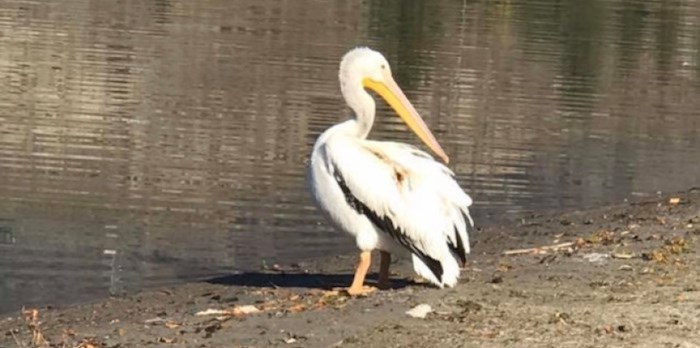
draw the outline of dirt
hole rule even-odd
[[[356,256],[349,255],[288,266],[275,266],[263,272],[235,275],[199,283],[143,291],[120,298],[110,298],[95,303],[59,308],[40,308],[0,320],[0,347],[159,347],[441,347],[700,347],[700,277],[698,273],[697,241],[700,236],[700,190],[695,189],[669,196],[646,198],[632,203],[564,214],[526,217],[514,224],[487,227],[473,234],[473,253],[457,287],[437,290],[414,279],[407,257],[400,257],[392,267],[394,288],[354,299],[332,289],[349,284]],[[433,311],[424,318],[412,318],[405,312],[420,304],[428,304]],[[554,245],[560,247],[503,255],[505,251]]]

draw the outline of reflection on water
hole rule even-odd
[[[617,201],[638,193],[685,189],[700,182],[700,131],[700,55],[700,5],[686,2],[626,0],[574,1],[369,1],[365,2],[174,0],[104,2],[17,0],[0,5],[0,312],[34,304],[74,302],[146,286],[203,277],[353,249],[351,241],[328,227],[309,201],[304,182],[304,164],[317,134],[349,114],[339,95],[336,77],[339,57],[353,45],[368,44],[386,53],[400,82],[450,154],[458,179],[475,198],[478,221],[497,221],[535,210],[584,207]],[[372,137],[418,143],[396,117],[380,117]]]

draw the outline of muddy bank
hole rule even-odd
[[[633,203],[556,215],[527,217],[515,224],[486,228],[473,235],[473,254],[459,284],[455,289],[437,290],[415,281],[406,257],[399,258],[393,266],[394,289],[359,298],[350,298],[332,288],[349,284],[354,264],[353,255],[290,266],[282,266],[260,273],[231,276],[200,283],[144,291],[122,298],[111,298],[95,303],[64,308],[40,308],[0,320],[0,347],[32,347],[36,345],[63,347],[131,347],[152,346],[175,347],[268,347],[444,347],[467,346],[494,347],[700,347],[700,277],[698,273],[697,239],[700,235],[700,190],[694,190],[669,196],[645,198]],[[425,303],[432,309],[424,319],[410,317],[405,311]]]

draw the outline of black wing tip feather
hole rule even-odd
[[[456,245],[450,241],[448,241],[448,245],[451,251],[456,254],[460,261],[460,265],[463,266],[465,265],[467,260],[466,257],[466,250],[463,241],[458,232],[457,228],[455,226],[455,233]]]
[[[353,195],[342,176],[338,171],[334,170],[333,175],[345,197],[346,202],[356,211],[360,214],[364,215],[376,226],[383,231],[387,233],[395,240],[403,246],[410,250],[414,254],[427,266],[436,278],[441,281],[444,270],[441,263],[437,260],[429,256],[419,249],[409,241],[400,227],[396,226],[390,218],[386,216],[380,216]],[[458,237],[458,244],[464,249],[463,245]]]
[[[442,264],[437,260],[429,257],[423,254],[424,255],[418,254],[416,254],[426,265],[435,276],[437,280],[441,282],[442,281],[443,269]]]

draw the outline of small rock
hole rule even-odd
[[[414,318],[421,318],[421,319],[425,318],[428,314],[432,312],[432,309],[430,305],[426,304],[421,304],[416,306],[410,310],[406,312],[406,314]]]

